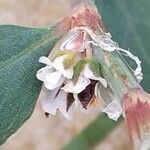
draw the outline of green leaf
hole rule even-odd
[[[74,70],[73,80],[76,82],[78,78],[79,77],[81,72],[84,68],[84,67],[88,62],[88,60],[86,60],[82,59],[84,60],[79,60],[77,64],[75,65]]]
[[[130,49],[131,52],[136,55],[142,60],[142,64],[144,75],[143,81],[142,84],[145,89],[149,91],[150,89],[149,79],[150,65],[150,49],[149,51],[150,46],[149,42],[150,34],[150,19],[149,15],[150,5],[150,1],[146,0],[116,0],[95,0],[95,4],[97,5],[98,9],[101,14],[103,21],[107,31],[111,33],[114,40],[118,42],[120,46],[126,49]]]
[[[117,122],[109,119],[107,115],[103,113],[103,114],[99,116],[96,120],[91,123],[87,128],[83,130],[81,134],[77,135],[72,141],[63,148],[63,150],[90,150],[94,149],[95,146],[100,142],[105,139],[108,134],[121,122],[122,118],[120,118]]]
[[[41,82],[36,79],[36,73],[39,68],[42,67],[38,61],[39,58],[44,55],[48,55],[48,54],[53,47],[57,39],[52,37],[52,28],[46,28],[48,29],[40,28],[28,28],[16,26],[8,25],[2,25],[0,28],[0,144],[6,141],[9,136],[16,132],[17,129],[21,127],[21,126],[31,115],[34,109],[37,97],[38,97],[41,87]]]
[[[94,58],[90,60],[90,68],[94,74],[95,76],[100,77],[102,75],[101,70],[101,65],[99,61],[96,59]]]

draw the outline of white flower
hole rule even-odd
[[[66,84],[60,89],[62,89],[66,92],[71,93],[73,93],[75,101],[76,104],[80,103],[85,110],[94,104],[98,104],[99,102],[98,98],[96,94],[98,89],[97,88],[97,84],[101,83],[105,88],[107,87],[107,83],[105,79],[99,76],[100,77],[95,76],[91,69],[90,70],[89,64],[86,64],[80,74],[78,78],[77,82],[73,83],[75,82],[71,80],[68,80]],[[78,106],[80,106],[79,104]]]
[[[38,71],[36,75],[36,76],[39,80],[43,81],[46,88],[50,90],[52,90],[58,87],[64,83],[65,79],[69,79],[72,78],[73,74],[73,67],[69,67],[68,69],[65,69],[63,63],[64,59],[68,56],[66,55],[62,55],[64,56],[60,56],[55,59],[54,62],[52,62],[46,57],[42,56],[39,60],[39,62],[46,64],[46,67],[43,68],[39,70]]]
[[[99,61],[93,58],[93,53],[92,48],[89,42],[90,37],[91,37],[90,33],[84,30],[71,30],[68,34],[64,41],[60,44],[60,54],[63,54],[57,57],[52,61],[45,57],[44,56],[40,58],[39,62],[47,65],[38,71],[36,75],[39,80],[43,81],[46,88],[47,92],[44,97],[42,103],[42,107],[45,112],[52,115],[55,115],[57,110],[61,112],[66,119],[71,119],[70,113],[73,106],[79,107],[85,110],[92,110],[95,106],[100,109],[104,112],[107,113],[110,118],[116,120],[120,115],[122,111],[119,104],[114,101],[110,95],[111,99],[108,103],[102,95],[103,91],[101,93],[100,89],[101,85],[104,89],[109,89],[106,81],[101,75],[101,64],[100,66]],[[77,79],[76,76],[76,68],[79,73],[77,73]],[[77,65],[79,62],[79,66]],[[74,77],[75,74],[75,79]]]
[[[47,65],[38,71],[36,75],[38,79],[44,82],[44,86],[48,89],[43,99],[42,103],[42,107],[44,111],[45,112],[52,115],[55,115],[57,110],[61,112],[62,115],[66,118],[70,120],[71,118],[70,114],[71,110],[75,106],[79,108],[81,108],[87,112],[87,108],[89,112],[89,110],[93,110],[93,108],[95,108],[102,107],[98,109],[100,109],[104,112],[108,114],[108,116],[112,119],[117,120],[120,115],[122,112],[120,105],[111,99],[108,103],[106,99],[106,102],[101,95],[101,93],[105,93],[104,91],[100,91],[100,87],[102,86],[103,88],[108,90],[107,87],[107,83],[105,79],[100,76],[95,75],[93,71],[91,70],[90,65],[89,63],[85,64],[85,65],[81,71],[79,77],[78,77],[76,82],[74,82],[73,78],[72,78],[75,72],[74,71],[73,65],[66,69],[64,66],[64,61],[68,56],[69,55],[65,54],[55,58],[53,62],[48,59],[49,58],[43,56],[38,61],[42,63]],[[71,97],[68,96],[71,95]],[[75,103],[75,105],[72,104]]]
[[[85,76],[81,74],[78,79],[76,83],[74,84],[72,80],[68,80],[64,87],[61,88],[66,92],[73,93],[79,93],[84,90],[87,86],[88,85],[90,84],[90,80],[88,78],[84,77]]]
[[[53,62],[48,59],[48,58],[43,56],[38,61],[42,63],[47,65],[38,71],[36,75],[38,79],[44,82],[44,86],[47,88],[47,92],[46,92],[42,102],[42,107],[44,111],[45,112],[52,115],[55,115],[57,110],[59,110],[64,117],[70,120],[71,118],[70,113],[74,105],[75,107],[81,108],[87,112],[86,110],[93,110],[93,108],[95,108],[102,107],[98,109],[100,109],[104,112],[108,114],[109,118],[116,120],[118,119],[122,112],[120,104],[118,104],[116,100],[112,101],[112,98],[109,102],[102,97],[100,93],[105,93],[105,91],[100,91],[100,87],[103,87],[104,90],[108,91],[107,87],[107,83],[105,79],[100,76],[96,76],[90,68],[90,64],[86,63],[77,80],[78,81],[74,83],[73,79],[72,78],[74,73],[73,70],[73,66],[70,67],[66,69],[65,70],[63,62],[67,58],[67,54],[63,55],[55,58]],[[73,96],[71,97],[67,96],[69,95]],[[72,104],[75,103],[75,105]]]
[[[89,64],[85,65],[85,66],[82,72],[81,72],[79,77],[76,83],[72,83],[74,82],[72,80],[68,80],[67,84],[63,87],[61,88],[66,92],[75,93],[79,93],[83,91],[91,82],[90,79],[93,80],[94,80],[98,81],[102,83],[104,87],[107,87],[107,83],[105,79],[101,77],[96,77],[91,70],[89,66]]]
[[[52,63],[47,57],[43,56],[39,59],[39,63],[40,62],[47,65],[44,67],[37,72],[36,77],[40,80],[44,82],[44,85],[46,88],[47,89],[44,98],[43,96],[42,107],[44,111],[45,112],[52,115],[55,115],[57,110],[58,110],[62,113],[65,118],[70,119],[69,112],[68,114],[67,107],[67,95],[69,94],[60,89],[62,85],[67,79],[71,79],[73,75],[73,68],[72,66],[66,69],[64,67],[63,63],[67,55],[64,55],[57,57]]]
[[[65,69],[63,63],[65,59],[65,57],[66,59],[68,55],[66,54],[67,55],[63,55],[56,58],[52,64],[53,68],[54,68],[58,71],[65,77],[68,79],[71,79],[73,75],[73,66],[69,67],[70,68]]]
[[[44,97],[43,95],[42,107],[44,111],[45,112],[52,115],[55,115],[57,110],[59,110],[64,117],[69,120],[71,119],[70,113],[68,112],[66,108],[67,108],[66,102],[67,100],[67,93],[62,90],[60,90],[60,87],[57,88],[51,91],[46,92],[45,95]]]

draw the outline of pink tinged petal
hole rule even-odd
[[[90,46],[87,44],[85,44],[85,42],[87,39],[87,33],[82,31],[76,31],[72,30],[74,31],[71,30],[68,34],[68,35],[65,40],[61,45],[61,48],[59,49],[64,50],[69,50],[80,53],[81,52],[85,51],[85,49],[86,49]]]
[[[44,112],[48,113],[52,115],[55,115],[57,110],[59,110],[61,113],[65,118],[70,120],[71,119],[69,114],[66,109],[67,105],[66,102],[67,96],[67,92],[66,94],[63,90],[59,90],[59,88],[56,89],[51,91],[50,91],[42,102],[42,107],[44,111]]]
[[[43,83],[46,79],[46,76],[52,72],[52,69],[48,67],[43,67],[45,68],[41,68],[41,69],[37,71],[36,75],[37,79],[43,81]]]
[[[45,64],[49,66],[52,66],[52,62],[49,60],[50,59],[44,56],[42,56],[41,58],[40,56],[39,62]]]
[[[81,47],[81,41],[80,44],[78,40],[80,39],[80,35],[83,33],[81,31],[77,31],[75,32],[70,32],[67,37],[65,41],[62,45],[61,48],[62,46],[67,50],[76,50],[76,52],[79,48],[80,45]],[[82,41],[83,43],[83,39],[82,37]]]
[[[57,57],[54,61],[52,65],[52,66],[62,74],[68,79],[71,79],[73,76],[73,67],[71,67],[67,69],[65,69],[63,63],[65,59],[67,56],[68,55],[62,55],[64,56]]]
[[[141,89],[140,88],[136,88],[134,89],[130,89],[124,94],[123,99],[123,107],[124,113],[128,127],[130,138],[132,139],[136,137],[140,138],[139,139],[143,138],[147,133],[150,134],[150,94],[148,94]]]
[[[75,43],[74,42],[77,37],[78,37],[81,32],[77,31],[75,32],[69,32],[65,39],[64,40],[64,41],[61,45],[60,50],[62,50],[62,51],[66,49],[67,50],[71,50],[75,47]]]
[[[96,80],[102,83],[104,87],[107,87],[107,83],[105,79],[101,77],[96,77],[91,70],[88,64],[86,66],[85,64],[84,72],[85,73],[83,73],[85,77],[93,80]]]
[[[46,75],[46,80],[45,78],[44,84],[47,89],[52,90],[62,85],[65,80],[65,78],[60,72],[56,71],[51,73],[50,73]]]
[[[78,14],[77,16],[73,17],[72,18],[73,22],[72,20],[73,27],[77,26],[81,27],[79,26],[87,26],[92,29],[96,30],[98,28],[105,30],[104,27],[102,20],[98,14],[92,9],[87,9],[83,12]],[[77,11],[78,13],[78,10]]]
[[[80,75],[77,82],[75,83],[72,82],[74,81],[69,80],[64,87],[61,88],[66,92],[73,93],[79,93],[83,91],[90,83],[90,80],[82,75]]]

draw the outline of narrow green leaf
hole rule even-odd
[[[117,126],[122,119],[120,118],[117,122],[110,120],[106,114],[102,114],[84,130],[78,135],[67,145],[62,149],[65,150],[91,150],[100,142],[105,139],[108,134]]]
[[[51,33],[52,29],[30,28],[8,25],[2,25],[0,28],[0,144],[7,140],[8,137],[14,133],[31,115],[34,109],[37,98],[41,88],[41,82],[36,79],[36,72],[41,66],[38,60],[42,55],[47,55],[53,47],[57,39],[51,37]]]

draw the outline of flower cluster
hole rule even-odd
[[[42,103],[42,106],[45,112],[51,114],[55,114],[57,109],[68,119],[70,119],[69,110],[73,105],[73,103],[78,104],[80,103],[84,109],[87,109],[97,102],[98,99],[97,94],[101,83],[106,89],[107,85],[106,80],[102,77],[101,70],[101,65],[97,60],[92,57],[92,50],[90,46],[85,43],[88,38],[87,33],[81,30],[76,33],[68,34],[64,41],[62,43],[59,50],[52,59],[42,56],[38,61],[42,63],[47,65],[38,71],[36,76],[40,80],[44,82],[44,85],[50,92],[47,97]]]
[[[48,58],[43,55],[39,60],[39,62],[45,64],[46,66],[38,71],[36,75],[39,80],[43,81],[44,86],[47,90],[46,95],[42,102],[42,107],[46,114],[54,115],[58,109],[67,119],[71,119],[71,113],[74,107],[80,107],[86,110],[92,108],[99,107],[103,112],[107,113],[110,119],[117,120],[122,113],[125,118],[129,129],[130,137],[133,137],[133,133],[140,138],[143,131],[149,133],[150,123],[150,95],[144,92],[142,88],[139,84],[143,77],[141,65],[141,61],[129,51],[120,48],[117,43],[111,40],[111,34],[106,33],[100,16],[92,9],[86,9],[79,13],[68,18],[71,20],[69,25],[71,28],[66,34],[58,47],[57,53],[56,53]],[[122,58],[121,53],[135,61],[138,67],[134,70],[126,64]],[[97,48],[100,51],[98,59],[94,53]],[[112,55],[117,53],[117,55]]]

